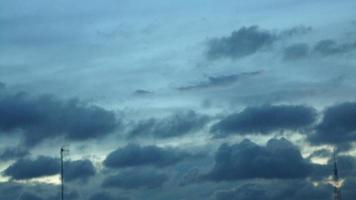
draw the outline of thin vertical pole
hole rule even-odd
[[[64,181],[63,166],[63,153],[64,151],[63,146],[60,151],[61,161],[61,200],[64,200]]]

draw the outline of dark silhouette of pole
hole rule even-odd
[[[341,196],[341,192],[339,186],[340,188],[339,181],[339,177],[337,165],[336,154],[335,150],[334,148],[333,154],[334,168],[333,172],[334,172],[333,176],[333,180],[335,185],[334,186],[334,190],[333,194],[334,198],[332,199],[337,200],[342,200]]]
[[[63,158],[64,148],[63,146],[60,150],[61,166],[61,200],[64,200],[64,176],[63,171],[64,173],[63,166]]]

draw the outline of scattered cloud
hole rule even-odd
[[[304,106],[286,105],[280,105],[276,106],[270,105],[266,105],[258,107],[248,107],[240,112],[229,115],[224,118],[216,124],[212,126],[211,131],[213,133],[217,136],[222,136],[232,134],[239,134],[243,135],[257,133],[263,134],[267,134],[275,131],[288,129],[291,130],[300,130],[307,127],[311,125],[315,122],[316,118],[316,112],[313,108]]]
[[[26,158],[17,160],[16,162],[11,165],[4,171],[4,175],[8,176],[15,180],[23,180],[41,177],[54,175],[58,174],[59,170],[59,163],[58,159],[56,159],[48,157],[41,156],[35,159],[30,159]]]
[[[284,60],[288,60],[292,61],[308,57],[310,52],[309,45],[305,43],[295,43],[297,44],[293,44],[285,48],[283,52],[284,54]]]
[[[13,160],[24,157],[28,155],[29,155],[29,151],[26,150],[20,147],[8,147],[10,148],[5,148],[0,150],[0,161],[8,161]]]
[[[154,93],[151,91],[140,89],[137,90],[134,92],[134,95],[139,96],[144,96],[149,95]]]
[[[212,60],[223,58],[232,58],[234,59],[239,58],[253,54],[265,47],[269,46],[277,40],[277,36],[269,31],[265,30],[261,30],[258,26],[250,26],[248,27],[243,27],[236,31],[233,31],[230,36],[218,38],[211,39],[208,44],[208,49],[206,53],[207,57]]]
[[[77,141],[102,137],[113,131],[119,124],[114,113],[98,106],[88,105],[75,99],[72,99],[64,101],[58,99],[53,96],[48,95],[36,97],[31,97],[25,93],[10,94],[6,93],[4,94],[0,94],[0,130],[5,131],[1,134],[7,134],[4,132],[9,132],[17,130],[23,131],[25,145],[30,146],[36,145],[46,139],[61,136],[73,141]]]
[[[14,163],[4,170],[3,174],[15,180],[24,180],[54,175],[59,174],[60,170],[60,164],[59,159],[44,156],[40,156],[34,159],[28,158],[23,158],[18,160]],[[74,161],[65,161],[64,165],[66,169],[64,174],[66,181],[70,182],[76,180],[80,180],[84,181],[95,174],[95,169],[91,161],[87,160],[78,160]]]
[[[73,161],[67,161],[64,163],[65,169],[64,173],[64,177],[66,181],[72,181],[76,180],[85,181],[90,177],[94,176],[96,173],[95,167],[94,166],[90,160],[77,160]]]
[[[166,118],[160,119],[152,118],[145,120],[140,121],[132,126],[132,127],[128,132],[128,137],[145,137],[149,136],[159,138],[163,138],[176,137],[188,134],[199,130],[204,127],[209,120],[209,117],[204,115],[199,114],[193,111],[186,111],[182,112],[179,112]]]
[[[129,190],[130,189],[137,189],[141,188],[148,189],[152,189],[161,187],[168,179],[167,175],[153,171],[133,170],[126,171],[121,171],[118,175],[109,176],[104,180],[102,186],[105,188],[120,188]]]
[[[283,56],[284,60],[291,61],[293,61],[312,57],[313,56],[321,56],[325,57],[330,56],[344,54],[352,52],[356,49],[356,42],[344,43],[340,44],[335,40],[329,39],[325,39],[317,42],[314,46],[310,47],[311,46],[306,43],[298,43],[292,44],[283,49]]]
[[[273,44],[279,40],[287,38],[294,36],[305,34],[311,31],[311,27],[299,26],[279,32],[276,32],[260,29],[257,25],[247,27],[243,26],[238,30],[232,32],[230,36],[218,38],[214,38],[208,41],[208,49],[206,55],[208,59],[213,60],[224,58],[236,59],[251,55],[266,48],[270,48],[272,44]]]
[[[294,179],[307,177],[312,171],[312,165],[301,156],[299,149],[286,139],[283,138],[279,139],[273,139],[269,140],[266,146],[260,146],[246,139],[240,143],[232,145],[224,144],[220,146],[215,156],[215,165],[211,172],[204,176],[206,179],[214,181],[231,181],[243,179],[252,179],[256,178],[271,179]]]
[[[354,120],[356,117],[356,102],[347,102],[333,105],[325,109],[323,113],[323,117],[321,122],[317,125],[316,130],[313,134],[309,134],[309,139],[312,143],[317,144],[331,144],[340,145],[356,141],[356,124]]]
[[[115,196],[111,194],[108,192],[98,192],[90,196],[89,200],[128,200],[131,198],[120,196]]]
[[[324,56],[328,56],[337,54],[341,54],[350,52],[356,49],[356,42],[349,43],[339,44],[334,40],[330,39],[326,39],[318,42],[314,47],[314,52],[320,54]]]
[[[148,166],[163,167],[173,165],[183,160],[190,155],[182,152],[172,148],[163,148],[155,146],[142,146],[131,144],[121,148],[120,148],[110,153],[105,160],[104,163],[105,166],[111,168],[122,168],[140,166]]]
[[[294,180],[286,182],[284,181],[275,180],[271,181],[261,181],[257,183],[250,183],[242,185],[235,189],[230,190],[220,191],[216,193],[216,200],[254,200],[258,199],[273,200],[277,199],[294,200],[298,200],[302,199],[309,200],[317,200],[330,199],[332,190],[331,186],[324,184],[317,186],[313,185],[311,182],[303,180]]]
[[[185,91],[195,90],[204,89],[214,88],[223,87],[229,86],[239,81],[244,78],[251,77],[258,75],[259,75],[263,72],[261,71],[254,71],[252,72],[246,72],[238,74],[227,75],[223,76],[212,76],[208,77],[208,81],[195,84],[187,86],[179,87],[178,90]]]

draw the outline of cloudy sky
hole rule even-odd
[[[356,195],[356,36],[356,2],[352,0],[333,1],[329,0],[287,0],[215,1],[211,0],[179,1],[156,0],[150,1],[106,0],[102,1],[66,0],[0,0],[0,199],[45,200],[59,199],[59,149],[65,145],[65,198],[75,200],[202,200],[318,200],[331,199],[333,189],[330,183],[333,168],[332,151],[336,151],[342,186],[343,199],[350,200]]]

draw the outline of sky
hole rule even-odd
[[[0,0],[0,200],[52,200],[60,198],[60,148],[65,147],[64,161],[65,199],[82,200],[145,200],[149,199],[196,200],[321,200],[332,198],[333,150],[336,155],[342,185],[340,189],[344,200],[351,200],[356,194],[356,62],[356,2],[351,0],[330,1],[282,0],[221,1],[205,0],[185,1],[159,0],[151,1],[105,0],[101,1],[39,0]]]

